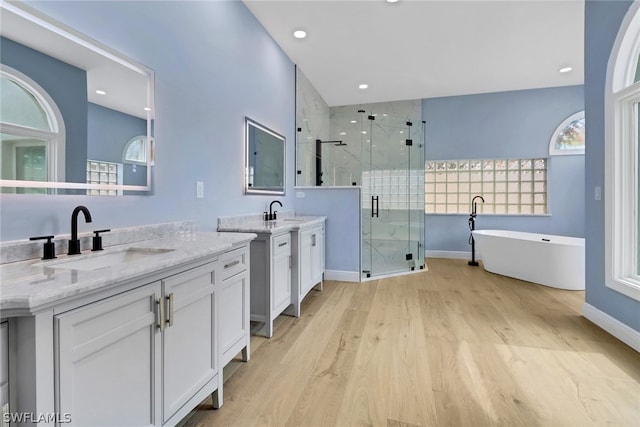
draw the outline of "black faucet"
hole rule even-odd
[[[269,211],[268,215],[265,211],[265,220],[269,221],[270,220],[276,220],[277,218],[277,211],[273,211],[272,208],[274,203],[276,203],[281,207],[283,207],[282,203],[277,200],[275,200],[270,203],[269,207]]]
[[[91,223],[92,221],[91,215],[88,209],[84,206],[77,206],[73,211],[71,219],[71,239],[69,240],[68,251],[68,255],[73,255],[81,253],[80,246],[80,242],[77,235],[77,231],[78,213],[83,212],[86,223]]]
[[[483,197],[479,195],[477,195],[472,198],[472,211],[468,221],[469,225],[469,229],[470,229],[472,233],[475,229],[475,219],[477,215],[477,204],[476,199],[480,199],[484,203],[485,201]],[[475,258],[475,240],[471,232],[469,239],[469,243],[472,247],[472,259],[468,263],[469,265],[474,266],[478,266],[479,264]]]

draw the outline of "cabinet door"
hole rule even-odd
[[[222,353],[220,367],[224,367],[240,350],[248,346],[249,338],[249,274],[247,270],[249,253],[246,247],[227,252],[220,257],[220,265],[222,280],[220,287],[219,321],[220,343]]]
[[[301,231],[301,245],[299,258],[300,278],[300,296],[306,295],[311,288],[322,281],[324,266],[324,228],[322,225]]]
[[[291,303],[291,246],[290,233],[273,238],[272,245],[272,283],[272,309],[276,316]]]
[[[220,290],[220,344],[222,348],[222,354],[221,367],[223,367],[238,353],[237,344],[241,341],[240,349],[246,347],[249,336],[249,325],[248,286],[249,282],[248,272],[245,271],[223,281]]]
[[[313,254],[312,237],[314,233],[314,229],[305,229],[300,232],[300,245],[298,258],[299,262],[300,292],[302,299],[313,285],[313,279],[312,262]]]
[[[163,405],[163,422],[167,420],[185,405],[197,392],[214,379],[217,373],[216,336],[215,323],[215,273],[214,262],[176,275],[163,280],[163,284],[166,321],[163,336],[163,358],[162,365],[163,383],[162,387]]]
[[[311,246],[311,272],[312,282],[311,287],[323,280],[324,266],[324,226],[318,226],[313,230]]]
[[[56,405],[58,414],[70,414],[72,423],[79,426],[96,425],[120,425],[124,422],[130,425],[146,425],[159,424],[157,407],[154,402],[158,391],[156,368],[159,364],[160,338],[156,313],[161,288],[158,282],[68,312],[55,317],[54,325],[56,337],[55,344],[58,357],[56,368]]]

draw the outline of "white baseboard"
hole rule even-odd
[[[463,251],[447,251],[431,250],[427,250],[425,254],[427,258],[437,258],[460,259],[471,259],[471,252]],[[480,260],[479,254],[476,252],[476,260]]]
[[[330,280],[350,282],[360,282],[360,274],[356,271],[349,271],[329,270],[325,270],[324,275],[324,280]]]
[[[584,303],[582,313],[584,317],[634,349],[635,350],[640,353],[640,332],[635,330],[634,329],[587,303]]]

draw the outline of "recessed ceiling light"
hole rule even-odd
[[[106,95],[106,92],[102,90],[96,90],[96,94],[102,95]]]
[[[144,107],[144,110],[147,111],[151,111],[151,108],[149,107]]]
[[[305,38],[307,35],[306,31],[302,30],[297,30],[293,32],[293,36],[296,38],[301,39]]]
[[[340,135],[346,135],[346,132],[340,132]]]
[[[359,84],[358,88],[362,90],[363,90],[368,88],[368,84],[364,83],[360,84]]]
[[[360,132],[363,134],[367,134],[367,132],[365,131]]]
[[[357,120],[351,120],[350,123],[355,123],[353,124],[357,123]]]
[[[564,67],[559,70],[560,73],[564,73],[568,72],[572,70],[572,67]]]
[[[394,3],[398,2],[398,0],[385,0],[389,3]]]

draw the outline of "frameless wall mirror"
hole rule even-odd
[[[0,153],[0,192],[16,194],[78,194],[103,195],[143,194],[151,189],[152,163],[155,144],[152,137],[154,115],[153,104],[154,71],[125,57],[113,50],[21,3],[0,1]],[[135,161],[124,161],[132,150],[137,151]]]
[[[245,118],[245,132],[246,136],[245,149],[246,154],[245,173],[245,194],[274,194],[285,195],[285,138],[278,133],[248,118]]]

